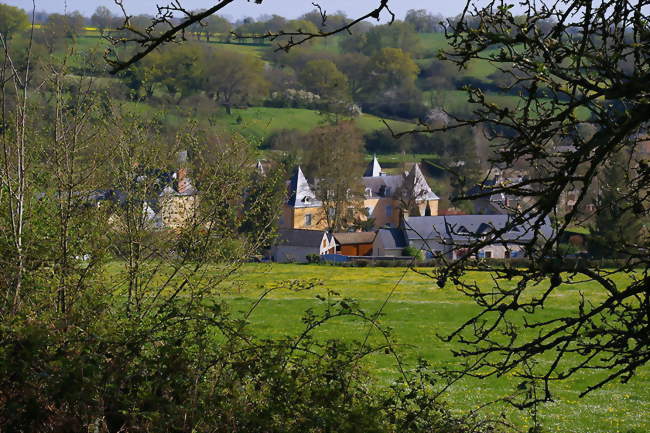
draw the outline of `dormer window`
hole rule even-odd
[[[305,196],[302,201],[305,203],[310,203],[311,200],[309,196]]]
[[[372,192],[371,188],[366,188],[365,191],[365,197],[370,198],[368,197],[372,197]]]

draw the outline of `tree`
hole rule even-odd
[[[359,52],[369,56],[373,55],[385,48],[396,48],[415,55],[421,51],[421,39],[416,33],[411,24],[400,21],[396,21],[390,24],[386,24],[372,27],[366,32],[353,34],[349,36],[341,42],[341,47],[347,52]]]
[[[115,49],[107,51],[105,58],[112,67],[112,73],[120,72],[148,55],[161,45],[178,39],[180,34],[195,24],[208,17],[215,14],[234,2],[236,0],[223,0],[209,8],[195,13],[190,12],[179,3],[175,3],[159,8],[158,14],[152,19],[150,28],[154,29],[161,24],[167,25],[167,30],[160,34],[150,31],[134,31],[130,27],[128,17],[121,28],[130,34],[125,37],[111,40],[114,47],[138,43],[139,49],[125,59],[119,58],[119,51]],[[304,21],[295,21],[298,25],[291,29],[279,33],[263,35],[264,39],[278,40],[279,47],[287,50],[294,46],[307,43],[349,30],[353,27],[360,26],[365,19],[372,18],[378,19],[382,12],[388,12],[394,18],[388,7],[388,0],[380,0],[379,6],[363,15],[344,24],[340,27],[325,31],[319,31],[313,23]],[[183,18],[179,20],[174,19],[175,13],[179,13]],[[120,2],[125,16],[129,16]]]
[[[212,35],[219,35],[221,40],[228,40],[230,37],[230,33],[233,29],[232,25],[228,20],[220,16],[214,15],[209,17],[205,19],[205,24],[202,28],[205,35],[207,41],[210,42]]]
[[[423,118],[427,108],[422,104],[422,93],[414,84],[420,69],[409,54],[397,48],[383,48],[369,59],[365,71],[366,76],[373,78],[367,81],[360,95],[364,110],[375,114],[410,119]]]
[[[634,210],[634,201],[629,198],[630,191],[629,187],[634,176],[635,168],[629,164],[634,160],[625,148],[620,153],[614,156],[603,169],[597,180],[599,193],[597,199],[597,212],[595,216],[594,227],[589,238],[589,252],[597,257],[614,258],[626,258],[629,250],[633,248],[640,235],[646,230],[643,226],[648,223],[648,218],[643,219],[639,213]]]
[[[111,28],[116,22],[116,18],[108,8],[104,6],[98,6],[97,8],[91,17],[91,23],[98,28],[103,32],[107,29]]]
[[[27,14],[20,8],[4,4],[0,4],[0,34],[6,39],[10,39],[14,34],[27,28],[29,24]]]
[[[469,3],[466,12],[446,30],[452,48],[446,57],[460,68],[477,59],[487,61],[511,76],[513,83],[523,87],[522,98],[515,109],[496,102],[479,89],[469,88],[469,100],[476,104],[471,116],[449,126],[454,128],[464,125],[482,125],[493,146],[492,168],[527,167],[527,176],[517,181],[502,183],[489,191],[464,197],[468,200],[495,194],[511,195],[526,203],[521,209],[512,210],[511,224],[501,230],[489,231],[468,250],[471,256],[484,246],[499,242],[500,235],[526,223],[535,237],[525,250],[531,265],[525,269],[495,268],[465,259],[448,265],[435,276],[442,287],[449,280],[459,285],[482,308],[480,313],[472,317],[447,338],[465,345],[458,353],[467,359],[465,373],[483,377],[513,373],[522,378],[522,390],[540,384],[544,392],[530,393],[517,405],[526,406],[551,398],[551,383],[582,371],[602,372],[602,377],[592,376],[582,395],[615,380],[627,381],[650,360],[647,270],[650,264],[648,231],[638,230],[632,243],[626,244],[624,264],[608,271],[564,260],[556,242],[572,224],[581,224],[579,209],[600,175],[622,153],[638,155],[639,135],[650,121],[648,66],[648,23],[639,11],[648,6],[646,1],[630,2],[616,0],[612,2],[570,1],[560,5],[524,3],[521,17],[513,17],[513,6],[494,1],[480,7]],[[584,277],[603,288],[603,298],[585,300],[569,311],[550,317],[536,315],[563,283],[569,283]],[[632,212],[639,219],[648,217],[647,193],[650,179],[647,164],[639,162],[637,169],[626,169],[627,185],[618,215]],[[476,268],[495,272],[495,286],[488,290],[463,280],[462,271]],[[570,191],[576,194],[576,204],[563,215],[556,212],[563,195]],[[597,126],[594,134],[574,134],[586,123]],[[523,326],[536,331],[534,338],[524,339],[518,329]],[[531,287],[540,283],[545,287],[543,295],[530,297]],[[570,139],[568,148],[558,147],[557,139]],[[596,213],[604,217],[608,211],[606,201]],[[551,217],[555,220],[554,231],[545,230]],[[610,275],[625,274],[625,278],[610,279]],[[540,356],[548,356],[544,362],[536,362]],[[515,286],[505,282],[516,280]]]
[[[307,90],[317,94],[328,101],[339,102],[347,100],[349,96],[347,77],[342,73],[332,61],[326,60],[312,60],[306,64],[305,68],[301,70],[299,75],[300,81]]]
[[[203,85],[206,91],[210,95],[219,103],[225,107],[227,113],[231,114],[232,105],[245,104],[267,93],[268,83],[264,77],[264,64],[256,56],[227,49],[204,51],[204,57],[206,64],[205,80]]]
[[[315,193],[318,199],[323,203],[324,215],[326,219],[328,228],[333,231],[342,231],[354,224],[362,210],[363,198],[363,188],[360,181],[363,169],[363,140],[361,134],[352,122],[342,122],[337,124],[317,128],[305,137],[307,150],[305,170],[314,179]]]
[[[376,54],[371,57],[367,65],[366,74],[373,78],[366,89],[374,93],[401,87],[412,87],[414,84],[419,72],[419,68],[410,55],[406,52],[398,48],[381,48]]]
[[[444,29],[441,23],[445,20],[441,15],[434,15],[423,9],[412,9],[407,11],[404,21],[412,25],[416,32],[420,33],[443,32]]]
[[[53,52],[77,37],[83,26],[84,18],[79,12],[74,12],[70,14],[64,15],[56,13],[48,15],[47,22],[41,26],[40,32],[37,35],[40,42],[47,46],[49,51]]]

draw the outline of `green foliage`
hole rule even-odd
[[[421,51],[421,41],[411,24],[400,21],[393,22],[395,23],[376,26],[371,27],[367,32],[358,32],[348,36],[341,40],[340,44],[343,51],[348,52],[358,52],[370,56],[374,55],[386,48],[396,48],[415,55]]]
[[[308,263],[311,264],[316,264],[320,263],[320,255],[318,254],[308,254],[306,257]]]
[[[300,73],[300,80],[303,85],[308,90],[319,95],[327,100],[336,101],[344,101],[349,98],[348,84],[346,76],[338,70],[337,66],[332,62],[328,60],[312,60],[306,64]]]
[[[589,252],[597,258],[625,258],[633,249],[633,245],[639,240],[639,234],[644,232],[643,224],[648,220],[642,217],[642,212],[636,212],[633,205],[633,199],[630,195],[629,155],[626,149],[622,149],[609,163],[604,169],[601,176],[600,189],[598,197],[598,208],[595,218],[595,225],[588,239]]]
[[[424,255],[423,251],[411,246],[407,246],[402,250],[402,254],[403,256],[414,257],[419,260],[423,260],[424,259]]]
[[[29,23],[27,15],[22,9],[5,4],[0,4],[0,33],[5,39],[10,39],[17,33],[27,29]]]

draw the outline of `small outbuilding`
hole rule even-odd
[[[280,229],[275,243],[269,251],[270,259],[279,263],[307,263],[307,255],[315,255],[334,254],[336,251],[336,245],[332,236],[328,233],[324,231],[295,229]]]
[[[373,256],[373,244],[375,240],[376,234],[375,232],[345,232],[343,233],[334,233],[333,236],[336,243],[337,252],[342,255],[347,256]]]
[[[404,248],[408,246],[403,230],[398,228],[378,229],[373,245],[373,251],[372,255],[376,257],[402,257]]]

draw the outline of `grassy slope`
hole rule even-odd
[[[309,265],[251,264],[245,266],[238,278],[224,294],[235,310],[245,310],[264,289],[294,279],[323,281],[323,287],[309,292],[276,291],[263,301],[252,319],[254,328],[261,336],[276,336],[294,334],[302,329],[301,316],[307,308],[322,309],[322,304],[313,297],[318,293],[326,296],[329,289],[336,290],[344,296],[359,299],[366,310],[372,312],[378,309],[405,270],[397,268],[337,268]],[[383,323],[394,329],[394,335],[403,346],[404,357],[411,366],[421,356],[437,367],[456,365],[450,353],[451,346],[438,340],[437,335],[449,333],[477,308],[452,288],[436,289],[433,281],[409,271],[384,311]],[[612,384],[582,399],[578,399],[578,390],[593,382],[585,375],[581,375],[557,386],[557,401],[542,408],[542,418],[547,432],[564,433],[586,433],[625,432],[634,428],[644,432],[650,429],[650,421],[643,416],[650,408],[650,390],[647,386],[650,375],[650,368],[645,367],[628,385]],[[519,381],[511,375],[498,379],[466,380],[454,386],[448,396],[453,406],[468,409],[490,400],[507,395]],[[581,290],[592,300],[598,300],[604,295],[595,288],[583,283],[579,286],[563,286],[539,315],[550,317],[575,308]],[[350,340],[363,338],[367,330],[365,325],[349,321],[339,321],[325,326],[320,334],[323,338],[340,337]],[[378,355],[368,361],[371,369],[384,381],[397,373],[394,363],[388,356]],[[529,422],[527,415],[497,404],[488,410],[495,414],[503,410],[522,427]],[[490,282],[488,274],[473,274],[469,276],[485,288]]]

